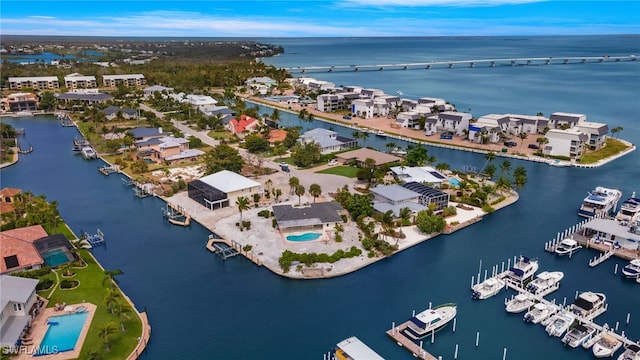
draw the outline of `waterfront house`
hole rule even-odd
[[[255,193],[262,194],[262,185],[259,183],[236,173],[226,170],[205,176],[197,180],[192,181],[188,183],[188,196],[192,199],[211,210],[229,206],[235,204],[235,200],[241,196],[251,198]]]
[[[8,78],[10,90],[32,89],[41,90],[54,90],[60,88],[58,76],[39,76],[37,77],[10,77]]]
[[[403,187],[397,184],[390,185],[379,185],[373,188],[369,188],[374,197],[373,200],[374,209],[381,213],[385,213],[390,210],[391,210],[396,218],[399,214],[401,209],[408,208],[413,212],[418,212],[427,209],[426,206],[419,204],[421,194]]]
[[[299,141],[302,143],[316,143],[320,148],[321,153],[325,154],[349,149],[357,146],[357,141],[353,139],[340,136],[337,132],[322,128],[315,128],[300,135]]]
[[[548,142],[544,147],[543,152],[544,154],[554,156],[563,156],[575,159],[581,156],[585,149],[585,145],[589,139],[588,135],[576,128],[570,128],[565,130],[557,129],[550,129],[546,134],[546,138]]]
[[[509,115],[511,119],[516,119],[521,120],[520,128],[520,132],[531,134],[544,134],[546,128],[548,130],[549,120],[543,116],[516,115]],[[517,135],[519,133],[513,133]]]
[[[606,143],[607,135],[609,131],[607,124],[592,122],[583,121],[576,124],[576,128],[578,129],[588,136],[586,147],[589,150],[597,150],[602,148]]]
[[[333,229],[336,224],[343,223],[342,214],[343,210],[339,203],[334,201],[322,203],[313,203],[308,206],[298,207],[294,207],[291,205],[272,205],[274,216],[280,230],[287,231],[329,231]]]
[[[135,145],[138,151],[138,157],[152,161],[159,164],[172,165],[187,162],[191,162],[196,161],[198,157],[205,153],[197,149],[189,149],[189,140],[182,138],[178,138],[171,136],[165,136],[163,137],[154,137],[144,141],[137,141]]]
[[[374,100],[374,98],[385,95],[383,91],[379,89],[365,88],[366,89],[361,89],[360,92],[361,97]]]
[[[435,108],[435,110],[440,111],[453,111],[455,110],[453,106],[454,105],[447,104],[445,100],[444,99],[427,97],[423,97],[418,99],[418,104],[421,105],[431,108]]]
[[[428,166],[417,167],[396,166],[389,168],[399,180],[404,183],[413,182],[423,183],[435,188],[440,188],[443,182],[447,181],[447,177],[432,167]]]
[[[236,118],[230,120],[227,125],[227,129],[232,133],[241,137],[243,137],[247,134],[256,131],[260,125],[260,122],[256,119],[249,116],[242,114],[239,119],[234,119]]]
[[[468,140],[478,143],[497,143],[500,139],[500,134],[507,131],[510,121],[509,117],[506,115],[492,114],[484,115],[477,119],[477,121],[473,122],[468,125]]]
[[[322,94],[322,95],[317,96],[316,102],[317,100],[316,106],[319,111],[326,112],[331,112],[345,108],[344,107],[344,96],[341,94]]]
[[[167,136],[168,134],[164,132],[161,127],[156,128],[150,127],[135,127],[137,128],[130,129],[129,132],[133,137],[135,142],[143,142],[153,138],[161,138]]]
[[[356,99],[351,101],[351,110],[350,108],[351,113],[358,117],[366,119],[373,118],[375,108],[374,101],[370,99]]]
[[[117,106],[109,106],[102,111],[107,119],[111,121],[117,118],[119,113],[123,120],[138,119],[138,113],[136,109],[131,109],[121,108]]]
[[[207,95],[202,95],[190,94],[183,97],[182,101],[191,105],[199,109],[206,108],[206,107],[215,106],[218,102],[217,100]]]
[[[145,78],[143,74],[121,74],[117,75],[103,75],[103,83],[105,87],[116,87],[122,85],[129,87],[135,87],[142,86],[146,84]]]
[[[38,109],[39,99],[35,94],[31,93],[12,93],[14,94],[9,94],[6,98],[0,99],[0,106],[3,111],[19,112],[22,111],[34,111]]]
[[[97,84],[95,76],[85,76],[79,73],[73,73],[64,77],[65,87],[69,89],[75,89],[82,88],[80,89],[93,88],[97,88]]]
[[[232,119],[236,116],[236,112],[226,106],[203,106],[198,109],[207,116],[217,117],[221,120],[223,125],[225,125]]]
[[[335,155],[338,161],[344,164],[349,164],[354,163],[358,166],[361,167],[365,166],[366,160],[369,159],[373,160],[376,167],[378,167],[382,165],[396,163],[402,160],[397,156],[367,148],[361,148],[354,150],[345,152]]]
[[[416,100],[406,99],[401,99],[400,106],[403,112],[404,111],[408,111],[415,110],[418,105],[418,103]]]
[[[401,127],[406,128],[419,129],[419,120],[423,115],[416,111],[405,111],[399,113],[396,117],[395,124]]]
[[[0,215],[7,213],[14,212],[15,210],[14,204],[16,196],[21,193],[21,189],[5,187],[0,192]],[[3,224],[2,218],[0,216],[0,225]]]
[[[435,210],[433,211],[439,212],[448,206],[449,202],[449,194],[437,189],[421,183],[415,182],[407,182],[409,183],[404,183],[400,186],[413,191],[421,195],[420,196],[418,203],[428,208],[431,203],[435,204]]]
[[[88,104],[88,105],[104,103],[109,100],[114,98],[110,95],[106,94],[97,92],[65,92],[67,93],[55,94],[54,95],[58,101],[63,101],[66,103],[74,103],[78,102]]]
[[[459,136],[463,136],[464,131],[468,129],[470,120],[471,120],[472,116],[471,114],[452,111],[446,111],[438,114],[438,122],[436,126],[439,131],[446,132],[450,132],[454,133]]]
[[[559,129],[557,128],[563,129],[572,128],[580,122],[586,121],[586,115],[582,114],[567,113],[561,112],[557,112],[551,114],[549,118],[549,127]]]
[[[0,275],[0,347],[8,347],[17,345],[24,332],[30,324],[39,307],[38,298],[36,294],[36,287],[38,283],[38,279],[34,279],[4,275]]]
[[[249,89],[262,95],[268,94],[271,90],[277,86],[277,81],[269,77],[253,77],[245,80],[245,86]]]
[[[35,241],[48,235],[40,224],[31,226],[13,229],[0,232],[0,252],[2,259],[0,262],[0,274],[9,273],[23,270],[38,269],[45,263],[41,255],[34,246]]]
[[[605,219],[595,218],[588,221],[583,227],[583,235],[591,238],[595,237],[599,240],[614,246],[619,246],[622,248],[636,251],[640,250],[640,218],[637,217],[625,225],[622,223],[613,219]]]

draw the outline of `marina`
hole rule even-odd
[[[578,213],[580,216],[590,218],[596,216],[603,216],[615,213],[618,201],[622,198],[622,194],[620,190],[607,188],[599,186],[588,193],[588,196],[583,201]]]

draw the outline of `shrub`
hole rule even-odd
[[[267,218],[271,215],[271,213],[270,211],[265,209],[266,210],[262,210],[258,212],[258,216],[262,217]]]
[[[250,229],[251,225],[251,222],[249,221],[242,221],[242,228]]]
[[[251,251],[252,247],[252,245],[246,245],[241,249],[246,252],[247,252]]]
[[[482,207],[482,210],[487,213],[491,213],[495,211],[495,209],[488,204],[484,204]]]
[[[341,217],[344,223],[347,223],[348,219],[346,215],[342,214],[344,215],[341,215]]]
[[[55,282],[51,279],[41,279],[36,287],[36,291],[39,291],[49,289],[54,283]]]
[[[274,228],[274,230],[277,226],[277,222],[275,218],[273,218],[272,221],[272,228]]]
[[[60,283],[60,288],[64,289],[68,289],[73,288],[79,285],[79,282],[76,280],[67,279],[63,279]]]

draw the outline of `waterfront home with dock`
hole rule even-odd
[[[253,194],[260,193],[263,189],[261,184],[231,171],[225,170],[205,176],[197,180],[192,181],[188,183],[188,197],[211,210],[229,206],[234,203],[237,198],[241,196],[248,197]]]
[[[0,335],[0,346],[5,347],[10,347],[19,344],[21,338],[30,324],[32,320],[35,310],[39,309],[38,295],[36,295],[36,287],[38,283],[38,279],[34,279],[4,275],[0,275]]]

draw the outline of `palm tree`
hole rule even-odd
[[[91,350],[88,355],[87,360],[102,360],[103,358],[100,352],[99,352],[95,350]]]
[[[123,274],[122,270],[117,269],[113,270],[104,270],[104,273],[105,277],[102,282],[103,286],[106,286],[111,288],[115,288],[115,284],[117,283],[117,279],[114,277]]]
[[[238,207],[240,214],[240,222],[242,222],[242,212],[249,209],[250,207],[250,202],[248,198],[246,197],[241,196],[237,198],[235,203]]]
[[[289,179],[290,193],[291,194],[293,193],[295,189],[300,183],[299,179],[298,178],[294,176]]]
[[[366,143],[366,140],[369,136],[369,132],[363,132],[361,133],[361,137],[363,140],[363,144],[362,146],[364,147]]]
[[[524,142],[524,140],[526,140],[528,136],[528,133],[526,132],[520,132],[518,136],[521,140],[521,151],[522,153],[522,149]]]
[[[126,331],[124,324],[125,319],[126,320],[130,320],[131,319],[130,315],[132,311],[130,307],[126,306],[122,303],[118,303],[115,308],[115,312],[118,316],[120,321],[121,331],[124,332]]]
[[[352,135],[353,139],[357,141],[362,138],[362,136],[363,132],[356,130],[354,131],[353,131],[351,135]]]
[[[275,198],[276,203],[277,202],[279,197],[282,195],[282,190],[278,188],[276,188],[272,190],[272,192]]]
[[[390,153],[396,149],[397,147],[396,143],[390,142],[386,144],[387,152]]]
[[[316,198],[321,195],[322,191],[321,187],[319,184],[313,183],[315,184],[311,184],[309,188],[309,193],[314,199],[314,203],[316,202]]]
[[[279,109],[275,108],[274,107],[272,114],[270,115],[270,119],[276,123],[278,123],[281,119],[281,114]]]
[[[501,171],[501,174],[503,174],[507,172],[511,169],[511,164],[509,160],[504,160],[501,165],[500,167]]]
[[[496,168],[494,164],[489,164],[485,167],[484,172],[490,180],[495,174]]]
[[[488,152],[485,156],[486,161],[481,170],[480,169],[480,173],[482,173],[487,165],[491,162],[496,158],[496,154],[493,152]]]
[[[304,186],[302,185],[297,185],[295,189],[295,193],[299,198],[299,207],[301,204],[301,196],[304,195],[306,190]]]
[[[118,305],[118,300],[121,296],[121,295],[118,291],[114,290],[109,290],[106,294],[103,300],[105,306],[109,307],[111,315],[112,314],[114,314],[114,307]]]
[[[380,220],[385,236],[390,233],[391,233],[393,238],[395,239],[395,224],[392,210],[389,210],[383,214]]]
[[[450,169],[450,168],[449,164],[445,163],[438,163],[435,168],[439,171],[445,171]]]
[[[501,191],[500,192],[502,196],[504,190],[509,190],[511,187],[511,183],[508,179],[503,176],[501,176],[498,180],[495,185],[497,190]]]
[[[524,186],[528,181],[526,175],[526,170],[524,167],[520,166],[514,170],[514,186],[519,190],[523,188]]]
[[[270,192],[271,191],[271,187],[273,183],[271,179],[268,179],[265,183],[266,189],[267,187],[267,192]]]
[[[110,347],[109,344],[110,340],[109,337],[116,332],[116,328],[114,323],[112,322],[111,322],[99,328],[98,336],[102,340],[105,345],[105,351],[110,351]]]
[[[398,216],[402,225],[410,224],[412,211],[408,207],[404,207],[399,210],[399,216]]]
[[[623,130],[623,128],[622,126],[618,126],[611,129],[611,133],[615,138],[617,134]]]
[[[545,137],[538,137],[536,140],[536,141],[539,145],[541,153],[542,152],[544,148],[544,145],[550,141]]]

